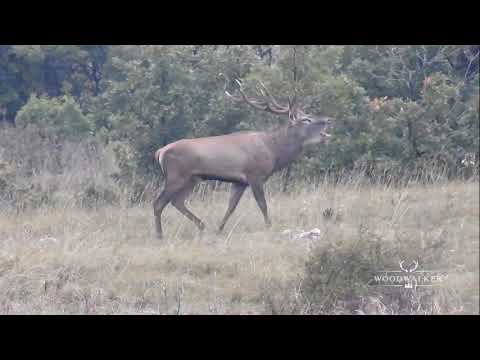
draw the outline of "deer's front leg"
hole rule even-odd
[[[229,218],[233,213],[237,206],[247,186],[247,185],[240,183],[233,183],[231,188],[230,197],[229,201],[228,208],[221,223],[217,232],[217,233],[221,233],[222,232],[225,225]]]
[[[267,203],[266,202],[264,192],[264,184],[261,182],[256,182],[250,184],[255,199],[263,215],[266,226],[269,227],[271,226],[271,221],[268,215]]]

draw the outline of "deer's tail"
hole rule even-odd
[[[163,147],[161,148],[155,152],[154,157],[155,161],[159,164],[161,169],[164,176],[166,176],[166,170],[163,164],[163,159],[164,153],[167,148],[168,147]]]
[[[155,161],[159,163],[160,166],[165,177],[167,176],[167,168],[165,164],[165,155],[170,148],[176,143],[170,143],[157,150],[154,155]]]

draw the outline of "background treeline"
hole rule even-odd
[[[98,197],[115,198],[117,190],[134,185],[133,198],[140,196],[146,185],[161,178],[160,170],[153,160],[153,152],[161,146],[181,138],[222,134],[245,129],[268,129],[285,120],[231,102],[225,95],[225,79],[243,78],[247,87],[256,79],[261,79],[282,102],[296,90],[307,112],[328,114],[338,119],[332,142],[309,149],[305,157],[286,171],[284,185],[294,178],[313,179],[361,168],[372,177],[396,178],[405,173],[417,174],[432,166],[440,167],[448,177],[467,176],[478,168],[479,146],[479,46],[453,45],[378,46],[354,45],[347,46],[209,45],[109,46],[103,45],[23,45],[19,46],[0,46],[0,195],[4,203],[21,201],[21,194],[28,194],[28,203],[39,203],[63,196],[75,201]],[[232,80],[227,86],[230,91],[236,89]]]

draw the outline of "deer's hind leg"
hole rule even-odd
[[[202,180],[196,177],[192,177],[186,184],[183,188],[174,194],[171,200],[172,205],[191,221],[198,227],[200,231],[204,231],[205,227],[204,223],[196,216],[192,212],[186,208],[185,203],[186,198],[191,194],[194,188],[194,187]]]
[[[154,210],[155,222],[157,237],[160,239],[164,238],[163,237],[163,231],[161,221],[161,216],[164,209],[170,201],[171,197],[173,196],[173,192],[166,187],[165,188],[157,199],[154,201],[153,206]]]
[[[181,207],[179,200],[186,197],[193,189],[194,185],[192,187],[191,184],[190,179],[183,181],[177,177],[167,177],[164,189],[158,198],[154,201],[153,205],[155,218],[155,222],[157,234],[157,237],[161,239],[163,238],[163,231],[161,221],[161,216],[164,209],[170,202],[178,209]]]

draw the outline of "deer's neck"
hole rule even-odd
[[[289,127],[283,127],[266,134],[268,145],[275,157],[275,163],[273,172],[279,171],[286,167],[296,159],[303,150],[303,139],[300,139],[298,135]]]

